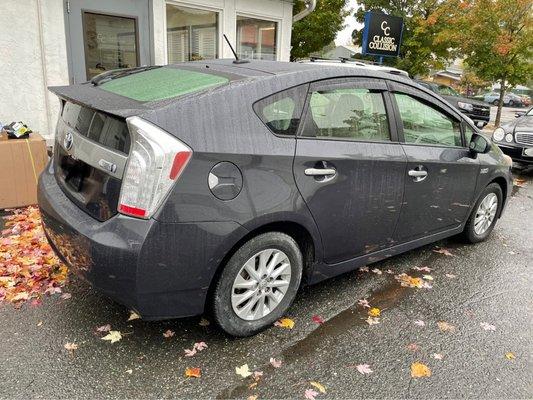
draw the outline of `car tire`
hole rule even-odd
[[[233,336],[242,337],[253,335],[270,326],[281,317],[282,317],[291,305],[298,291],[301,282],[303,269],[303,259],[301,251],[295,240],[287,234],[279,232],[268,232],[254,237],[242,245],[227,262],[218,279],[212,297],[212,310],[214,318],[219,327],[227,333]],[[252,282],[258,282],[247,272],[246,265],[253,265],[255,275],[261,270],[259,259],[266,253],[272,263],[277,262],[280,256],[283,261],[273,267],[276,272],[288,259],[290,274],[290,278],[285,278],[289,283],[280,301],[276,304],[267,293],[257,294],[253,296],[262,296],[257,302],[263,301],[263,308],[268,309],[267,303],[273,308],[263,317],[254,316],[252,320],[248,320],[238,315],[236,309],[242,314],[246,308],[247,303],[243,301],[244,307],[234,308],[235,296],[240,296],[242,290],[245,295],[251,291],[271,291],[272,296],[281,294],[281,289],[265,287],[260,289],[263,284],[268,285],[268,282],[253,283],[256,288],[236,289],[237,279],[242,284],[244,275],[248,286]],[[278,255],[275,262],[273,255],[268,256],[268,251]],[[287,266],[283,269],[287,272]],[[266,262],[267,266],[272,265]]]
[[[492,104],[495,106],[498,106],[499,104],[499,100],[494,100]]]
[[[493,183],[488,185],[479,197],[464,228],[463,236],[466,241],[470,243],[478,243],[486,240],[494,228],[500,214],[501,208],[503,204],[503,194],[500,185]],[[484,202],[493,197],[494,195],[497,200],[497,206],[493,217],[488,226],[484,229],[477,229],[475,224],[479,223],[480,219],[476,217],[482,217],[483,210],[482,209]]]
[[[510,100],[508,104],[509,107],[514,107],[515,104],[513,100]]]

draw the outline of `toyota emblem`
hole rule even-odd
[[[63,141],[63,144],[66,150],[68,151],[72,148],[73,144],[73,135],[70,131],[66,133],[66,134]]]

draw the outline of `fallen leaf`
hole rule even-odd
[[[509,360],[514,360],[516,357],[514,353],[510,352],[509,352],[505,354],[505,357]]]
[[[235,370],[236,374],[239,375],[244,378],[251,376],[252,374],[249,369],[249,368],[248,364],[245,364],[240,367],[236,367]]]
[[[66,300],[71,298],[73,296],[69,293],[63,293],[60,297],[62,300]]]
[[[305,394],[304,392],[305,398],[305,399],[310,400],[315,400],[315,398],[319,393],[317,392],[313,389],[306,389]]]
[[[412,343],[407,346],[407,348],[408,350],[414,352],[419,351],[420,348],[419,347],[416,343]]]
[[[435,279],[430,275],[423,275],[422,278],[426,280],[432,281]]]
[[[207,319],[203,318],[202,317],[199,323],[199,326],[205,327],[210,325],[210,323]]]
[[[443,248],[439,248],[437,249],[433,249],[433,252],[440,254],[442,254],[446,256],[453,256],[449,249]]]
[[[427,282],[424,282],[421,278],[415,277],[411,277],[411,276],[404,273],[396,275],[395,274],[395,278],[403,287],[420,288],[430,288],[431,286],[428,287]]]
[[[369,267],[365,266],[364,267],[360,267],[359,270],[361,272],[369,272]]]
[[[431,375],[431,371],[429,367],[428,368],[425,364],[418,362],[416,362],[411,365],[411,376],[414,378],[426,377],[430,377]]]
[[[447,274],[449,273],[445,274],[446,277],[452,279],[456,278],[456,275],[452,274]]]
[[[201,376],[201,372],[200,368],[196,368],[186,368],[185,371],[185,376],[189,378],[193,377],[194,378],[200,378]]]
[[[269,363],[275,368],[280,368],[282,364],[282,362],[281,360],[277,360],[274,358],[270,358]]]
[[[390,269],[387,269],[385,272],[388,274],[394,274],[395,272]]]
[[[413,270],[427,272],[429,272],[427,273],[431,272],[432,269],[426,266],[422,267],[419,267],[415,266],[417,267],[412,267]]]
[[[321,316],[315,315],[312,317],[312,321],[318,324],[323,324],[325,322]]]
[[[199,351],[201,351],[207,348],[208,347],[206,343],[204,342],[198,342],[193,345],[193,348]]]
[[[44,321],[39,321],[37,324],[38,327],[42,326],[43,322]]]
[[[131,375],[133,372],[133,370],[131,369],[129,369],[125,371],[127,373]]]
[[[295,323],[292,319],[288,318],[283,318],[278,321],[276,321],[274,325],[278,327],[280,327],[288,329],[293,329]]]
[[[382,271],[378,268],[374,268],[373,270],[372,268],[372,272],[378,275],[382,275]]]
[[[439,321],[438,323],[437,321],[438,328],[439,328],[441,332],[451,332],[451,333],[455,332],[456,327],[444,321]]]
[[[71,342],[64,344],[64,348],[69,351],[73,351],[78,349],[78,345],[74,343],[69,343]]]
[[[109,332],[111,329],[111,325],[109,324],[105,324],[107,325],[100,326],[96,328],[96,331],[99,332]]]
[[[248,396],[247,400],[256,400],[258,399],[258,395],[252,395]]]
[[[325,394],[326,392],[326,390],[324,386],[318,382],[314,381],[312,381],[311,380],[310,385],[314,387],[321,393]]]
[[[175,334],[175,332],[169,329],[163,333],[163,336],[166,338],[170,338],[174,336]]]
[[[112,343],[114,343],[121,340],[122,338],[121,332],[119,331],[109,331],[109,333],[105,336],[100,339],[104,340],[109,341]]]
[[[262,377],[263,376],[263,372],[261,371],[254,371],[252,375],[255,380],[259,380],[261,376]]]
[[[495,326],[485,322],[483,322],[479,324],[484,330],[491,331],[495,331],[496,329],[496,327]]]
[[[131,321],[134,320],[139,319],[141,318],[139,314],[138,314],[134,311],[130,311],[130,315],[127,321]]]
[[[417,320],[413,322],[415,323],[414,324],[418,326],[422,326],[421,327],[425,326],[425,322],[421,320]]]
[[[434,359],[438,360],[442,360],[444,356],[441,354],[437,353],[433,353],[432,356]]]
[[[371,317],[379,317],[381,313],[381,310],[379,308],[375,307],[368,309],[368,315]]]
[[[373,372],[368,364],[360,364],[356,366],[357,371],[362,374],[365,375],[365,374],[369,374]]]
[[[380,323],[380,321],[378,317],[370,317],[370,316],[365,320],[370,326],[375,325]]]
[[[194,347],[192,350],[188,349],[184,349],[185,355],[186,357],[190,357],[194,356],[197,352],[197,351]]]
[[[366,308],[370,308],[370,305],[367,299],[359,299],[358,301],[358,305],[359,305]]]

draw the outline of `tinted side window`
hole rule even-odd
[[[256,113],[272,132],[282,135],[295,135],[299,125],[307,90],[307,85],[303,85],[280,92],[270,96],[255,103],[253,107]]]
[[[426,144],[453,146],[462,146],[460,124],[460,122],[448,116],[435,108],[424,103],[406,94],[395,93],[394,96],[398,105],[399,112],[403,123],[403,130],[405,143]]]
[[[339,138],[347,140],[378,141],[390,141],[390,134],[383,96],[381,91],[361,88],[339,88],[337,89],[319,90],[311,93],[308,112],[309,117],[306,124],[305,135],[310,136],[329,138]]]

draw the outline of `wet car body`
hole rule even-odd
[[[64,104],[77,104],[120,122],[126,118],[137,117],[173,135],[193,149],[194,153],[175,186],[150,218],[140,219],[118,212],[117,199],[121,177],[94,163],[92,173],[81,172],[85,179],[99,173],[107,174],[104,183],[83,199],[64,181],[72,179],[62,163],[83,163],[82,155],[66,149],[71,133],[75,138],[74,148],[86,139],[60,118],[56,135],[55,155],[39,180],[39,202],[46,234],[59,256],[101,292],[136,311],[145,319],[161,319],[196,315],[204,312],[213,286],[229,258],[240,245],[261,232],[282,231],[292,236],[301,248],[305,259],[304,278],[311,284],[367,264],[461,232],[471,211],[484,188],[492,182],[501,186],[505,200],[510,193],[510,172],[503,155],[495,145],[485,154],[474,153],[467,147],[466,130],[475,134],[476,129],[454,109],[427,90],[421,89],[409,79],[373,71],[277,62],[253,62],[237,65],[225,59],[188,64],[185,68],[230,76],[229,84],[175,98],[145,102],[136,101],[104,91],[89,83],[52,89]],[[388,142],[323,140],[301,135],[309,90],[347,84],[375,89],[384,95],[391,138]],[[414,96],[442,110],[461,124],[463,143],[459,146],[412,145],[403,143],[402,126],[397,109],[388,93],[397,91]],[[256,105],[288,90],[297,100],[294,123],[297,134],[284,135],[269,128],[258,115]],[[308,176],[305,170],[336,167],[335,179]],[[431,178],[419,185],[407,172],[423,167]],[[114,151],[108,154],[119,161],[128,154]]]
[[[492,139],[500,148],[505,154],[512,158],[513,161],[528,165],[533,165],[533,108],[531,108],[525,112],[517,113],[517,117],[514,121],[510,121],[503,124],[493,134]]]

